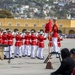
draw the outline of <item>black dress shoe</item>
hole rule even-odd
[[[44,60],[44,58],[40,58],[40,60]]]
[[[59,56],[56,56],[56,58],[59,58]]]
[[[22,57],[25,57],[25,55],[22,55]]]
[[[12,56],[10,59],[14,59]]]
[[[39,58],[39,57],[36,56],[36,58],[40,59]]]
[[[15,56],[13,57],[17,58],[19,57]]]
[[[21,58],[21,56],[18,57]]]
[[[30,57],[30,55],[27,56]]]
[[[5,55],[4,54],[4,59],[7,59]]]

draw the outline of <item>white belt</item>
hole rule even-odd
[[[39,43],[43,43],[45,42],[41,42]]]
[[[15,42],[19,42],[21,41],[17,41]]]
[[[12,40],[7,40],[10,41],[14,41]]]
[[[37,40],[33,40],[31,41],[35,41]]]
[[[31,41],[29,40],[24,40],[27,41]]]
[[[60,43],[59,41],[58,43]]]
[[[24,41],[19,41],[22,42]]]
[[[7,40],[4,40],[4,42],[7,42]]]
[[[48,41],[51,42],[53,41]]]

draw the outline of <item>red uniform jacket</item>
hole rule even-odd
[[[37,45],[38,47],[40,43],[38,38],[39,38],[40,35],[38,35],[37,40]]]
[[[31,34],[31,45],[37,45],[37,40],[36,42],[37,37],[33,34]]]
[[[45,36],[39,35],[38,39],[39,41],[39,46],[40,48],[44,48],[44,40],[47,39],[43,37]]]
[[[10,33],[8,33],[7,36],[8,40],[8,44],[11,45],[13,45],[13,40],[14,36]]]
[[[21,39],[22,38],[18,33],[15,37],[16,41],[15,46],[19,46],[17,47],[21,46],[20,38]]]
[[[23,45],[23,37],[21,35],[20,41],[20,45]]]
[[[52,47],[53,46],[52,41],[52,36],[49,36],[48,38],[49,42],[48,46]]]
[[[30,45],[30,37],[32,37],[28,34],[27,33],[24,37],[25,41],[24,44],[26,45]]]
[[[0,43],[1,45],[3,41],[2,40],[2,33],[0,31]]]
[[[55,23],[52,29],[53,33],[52,37],[58,37],[58,28],[56,24]]]
[[[2,44],[8,45],[8,41],[7,34],[3,34],[2,36],[2,40],[3,40]]]

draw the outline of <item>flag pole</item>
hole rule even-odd
[[[48,33],[48,37],[49,37],[52,30],[52,22],[49,18],[49,22],[46,24],[45,28],[45,32]],[[48,48],[48,60],[46,65],[46,69],[53,69],[52,64],[50,61],[50,45]]]
[[[46,69],[53,69],[52,63],[50,61],[50,45],[48,48],[48,60],[46,65]],[[48,34],[48,38],[50,35],[50,31]]]

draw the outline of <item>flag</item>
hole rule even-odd
[[[52,31],[52,22],[49,18],[49,22],[45,25],[45,32],[48,33]]]

